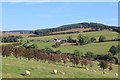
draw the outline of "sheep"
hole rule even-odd
[[[115,76],[118,76],[118,73],[115,73]]]
[[[89,70],[89,68],[86,68],[86,70]]]
[[[30,71],[26,70],[25,73],[25,75],[30,75]]]
[[[60,72],[61,74],[65,74],[65,72],[61,71]]]
[[[104,71],[103,74],[106,74],[108,72]]]
[[[55,68],[53,71],[54,75],[55,74],[58,72]]]
[[[97,71],[93,69],[92,72],[96,72]]]

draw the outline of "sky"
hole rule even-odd
[[[75,23],[88,22],[94,22],[101,23],[109,25],[117,26],[118,24],[118,3],[116,2],[3,2],[2,5],[2,31],[17,30],[29,30],[42,29],[49,28],[58,27],[62,25]]]

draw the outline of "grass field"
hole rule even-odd
[[[80,46],[82,45],[76,46],[63,44],[59,47],[57,48],[53,48],[55,50],[61,50],[63,52],[74,52],[74,50],[78,50],[83,53],[87,53],[85,52],[90,51],[96,54],[106,54],[108,50],[109,50],[112,45],[118,45],[118,41],[112,41],[114,42],[109,42],[95,43],[91,43],[86,45]],[[54,42],[50,42],[48,43],[37,41],[40,40],[47,40],[56,38],[67,39],[65,38],[69,35],[72,35],[74,39],[77,39],[78,33],[76,34],[69,34],[59,35],[45,36],[41,37],[37,37],[23,38],[23,41],[28,40],[32,40],[32,39],[35,41],[28,43],[31,44],[37,44],[38,48],[41,49],[45,48],[46,47],[50,47],[52,48],[52,44],[53,46]],[[118,38],[118,33],[109,31],[99,31],[95,32],[83,32],[80,34],[90,37],[96,37],[97,39],[97,41],[100,35],[104,35],[105,36],[107,40],[112,40],[110,39]]]
[[[97,71],[95,73],[90,70],[87,70],[83,68],[79,65],[76,67],[70,67],[73,66],[71,63],[67,63],[66,65],[62,66],[62,62],[61,64],[48,64],[46,61],[46,63],[34,61],[35,60],[27,61],[23,59],[16,59],[16,58],[11,56],[11,57],[6,58],[2,58],[2,77],[5,78],[118,78],[115,75],[115,73],[118,73],[118,65],[113,65],[113,70],[111,71],[106,70],[107,72],[107,74],[103,74],[103,72],[102,70],[97,70],[98,69],[99,69],[98,64],[99,63],[95,62],[94,63],[93,69],[96,69]],[[118,45],[118,41],[114,41],[110,42],[94,43],[92,43],[85,45],[74,46],[69,44],[61,44],[61,46],[57,48],[53,48],[55,50],[61,50],[63,52],[72,52],[77,49],[78,50],[82,52],[83,53],[87,53],[85,52],[90,51],[94,53],[95,54],[106,54],[109,49],[112,45]],[[47,40],[56,38],[67,39],[65,38],[69,35],[72,35],[74,39],[77,39],[78,33],[76,34],[71,34],[57,35],[47,36],[39,37],[35,37],[23,38],[23,42],[27,40],[33,40],[31,39],[35,40],[27,45],[34,44],[32,43],[37,44],[37,45],[39,49],[42,49],[46,47],[50,47],[52,48],[52,45],[55,43],[48,43],[37,41],[40,40]],[[98,39],[100,35],[102,35],[106,36],[107,40],[112,40],[110,39],[118,38],[118,33],[114,32],[106,31],[100,31],[98,32],[92,32],[80,33],[82,34],[91,37],[96,37]],[[59,73],[57,74],[52,74],[50,73],[54,70],[52,69],[57,69],[59,71],[64,71],[65,73],[64,75]],[[30,76],[25,76],[19,75],[25,72],[25,70],[30,70],[31,74]],[[8,44],[10,43],[6,43],[2,44],[1,42],[2,45]]]
[[[107,31],[99,31],[95,32],[84,32],[71,34],[67,34],[57,35],[48,36],[38,37],[34,37],[24,38],[23,41],[35,39],[33,40],[47,40],[56,38],[65,39],[68,37],[66,36],[73,35],[71,36],[75,39],[77,39],[78,34],[82,34],[89,37],[96,37],[98,39],[100,35],[104,35],[105,36],[107,40],[112,40],[110,39],[118,38],[118,33],[117,32]]]
[[[27,61],[23,59],[19,60],[21,59],[17,59],[13,57],[10,57],[6,58],[2,58],[3,63],[2,66],[3,70],[2,68],[2,77],[5,78],[118,78],[113,74],[118,73],[118,67],[117,65],[113,65],[113,70],[111,71],[106,70],[107,74],[103,74],[103,71],[101,70],[96,71],[98,72],[92,72],[91,70],[87,70],[83,68],[79,68],[82,66],[78,65],[77,67],[71,67],[72,65],[73,64],[69,63],[68,64],[63,66],[60,64],[48,64],[46,61],[46,63],[34,61],[33,60],[29,61]],[[55,74],[51,74],[51,72],[54,70],[52,69],[57,69],[59,72],[60,70],[65,72],[65,74],[64,75],[59,73]],[[30,70],[31,74],[30,76],[25,76],[19,75],[25,72],[25,70]],[[94,63],[93,69],[97,69],[100,67],[98,67],[96,62],[94,62]],[[89,69],[89,66],[88,67]]]
[[[63,52],[74,52],[74,50],[78,50],[83,53],[87,53],[85,52],[90,51],[96,54],[103,54],[107,53],[107,52],[110,48],[112,45],[118,45],[118,41],[110,42],[96,43],[92,43],[85,45],[81,45],[77,46],[73,45],[70,45],[66,44],[68,45],[63,44],[59,47],[58,48],[54,48],[51,46],[55,43],[50,42],[52,43],[47,43],[41,42],[35,41],[37,42],[33,42],[29,43],[29,45],[32,44],[37,44],[38,48],[41,49],[42,49],[46,47],[50,47],[55,50],[59,50]]]

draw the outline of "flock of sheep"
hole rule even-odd
[[[63,71],[59,71],[56,69],[55,69],[50,73],[55,74],[60,73],[64,75],[66,73]],[[31,74],[32,73],[28,70],[26,70],[25,73],[26,76],[30,76]],[[94,69],[92,69],[92,72],[98,72]],[[103,71],[103,74],[107,74],[107,72],[105,71]],[[118,76],[118,73],[115,73],[115,76]],[[86,68],[86,70],[89,70],[89,68]],[[97,70],[98,70],[98,69],[97,68]]]

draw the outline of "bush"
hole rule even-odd
[[[106,37],[102,35],[99,37],[99,42],[105,42],[106,41]]]
[[[117,52],[118,54],[118,50],[117,47],[113,46],[111,46],[110,50],[109,48],[109,52],[111,52],[114,56]]]
[[[41,50],[43,53],[50,53],[48,54],[53,53],[54,53],[53,49],[48,47],[45,48]]]
[[[78,36],[78,42],[82,45],[84,45],[90,43],[90,41],[89,37],[85,36],[82,36],[81,34],[79,35]]]
[[[4,37],[2,38],[1,42],[18,42],[20,40],[17,40],[22,38],[22,36],[18,36],[10,35],[12,36]]]
[[[71,35],[69,36],[67,36],[67,42],[73,43],[73,40]]]
[[[92,58],[93,60],[95,56],[94,55],[92,52],[88,52],[85,54],[85,58],[91,60]]]
[[[60,54],[63,53],[59,50],[56,50],[55,52],[56,54]]]
[[[100,64],[100,68],[104,69],[103,70],[107,68],[108,66],[108,61],[101,60],[99,66]]]
[[[95,42],[96,40],[96,38],[94,37],[92,37],[90,38],[91,42]]]

